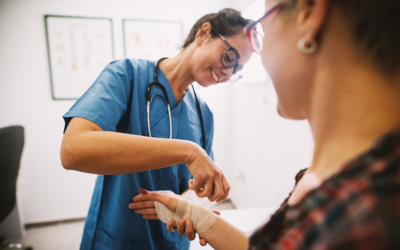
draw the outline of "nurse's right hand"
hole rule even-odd
[[[215,201],[220,202],[224,200],[229,196],[230,186],[221,170],[217,167],[207,154],[205,150],[196,144],[193,151],[189,156],[186,164],[188,169],[191,173],[194,179],[189,181],[189,189],[194,190],[198,197],[202,198],[207,197],[211,201]]]

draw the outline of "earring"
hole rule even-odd
[[[306,41],[306,38],[304,37],[300,39],[297,45],[298,49],[303,53],[308,55],[314,53],[317,49],[318,45],[314,38],[311,42]],[[311,29],[307,31],[306,35],[309,36],[311,35],[313,31]]]

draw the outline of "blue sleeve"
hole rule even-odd
[[[108,64],[90,88],[85,93],[64,116],[65,124],[64,133],[72,117],[79,117],[84,118],[93,122],[103,129],[103,131],[115,131],[118,123],[127,110],[127,106],[131,95],[133,83],[133,67],[131,62],[128,58],[123,60],[115,61]]]

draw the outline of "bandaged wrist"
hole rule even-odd
[[[190,220],[192,223],[194,231],[200,234],[207,230],[210,226],[214,223],[218,216],[211,211],[201,205],[197,204],[193,202],[178,196],[179,199],[177,207],[176,212],[174,213],[168,209],[162,204],[155,201],[155,207],[160,220],[167,224],[168,220],[173,222],[176,227],[178,222],[180,219],[186,220]],[[157,193],[163,194],[167,194],[171,195],[176,196],[172,191],[157,191]]]

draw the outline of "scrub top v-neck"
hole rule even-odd
[[[160,169],[121,175],[99,175],[97,178],[82,238],[81,249],[113,249],[158,250],[189,249],[189,242],[185,236],[179,236],[177,232],[171,233],[167,231],[164,223],[157,220],[146,220],[127,207],[133,197],[139,194],[139,188],[144,188],[148,190],[169,190],[180,194],[188,188],[188,180],[192,177],[185,164],[181,164]],[[154,80],[154,62],[144,60],[124,59],[110,63],[87,91],[64,116],[65,124],[65,130],[73,117],[80,117],[92,121],[104,130],[145,136],[149,136],[147,125],[146,100],[145,96],[148,84]],[[178,139],[189,140],[202,146],[202,134],[199,116],[193,91],[189,89],[179,105],[176,100],[170,84],[163,72],[159,69],[159,81],[166,89],[170,100],[172,121],[172,139]],[[169,120],[165,103],[162,98],[155,97],[152,102],[150,115],[152,137],[169,138]],[[203,115],[206,140],[206,151],[213,160],[212,146],[213,134],[213,116],[207,105],[199,97],[199,101]],[[151,95],[162,94],[162,90],[156,87],[151,90]]]

